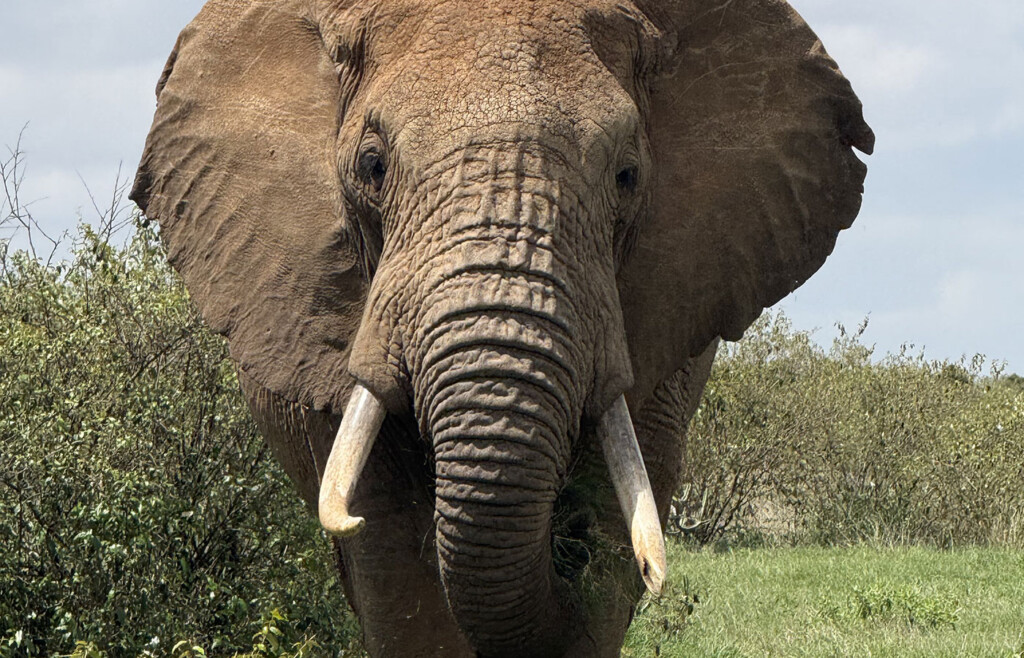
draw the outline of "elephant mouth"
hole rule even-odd
[[[597,424],[597,434],[608,470],[623,516],[626,521],[639,571],[648,589],[655,595],[660,595],[667,570],[665,545],[653,494],[625,398],[620,395],[604,413]],[[325,529],[335,536],[346,537],[358,534],[365,525],[365,519],[350,515],[349,507],[361,473],[386,415],[385,405],[367,388],[358,382],[353,389],[324,471],[319,500],[319,518]]]

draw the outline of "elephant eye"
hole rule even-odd
[[[639,172],[638,167],[634,165],[630,165],[620,170],[616,176],[616,182],[619,189],[624,192],[630,194],[636,191],[639,180]]]
[[[375,148],[371,148],[363,151],[359,157],[357,165],[357,172],[359,177],[365,185],[372,188],[374,192],[380,192],[387,172],[387,167],[383,155]]]
[[[358,149],[355,162],[355,174],[368,192],[374,195],[379,194],[384,184],[388,168],[388,151],[387,144],[377,126],[367,126]]]

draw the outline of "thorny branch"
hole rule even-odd
[[[26,170],[25,153],[22,144],[28,123],[21,130],[13,147],[7,146],[7,156],[0,161],[0,251],[0,271],[6,271],[11,242],[20,235],[24,237],[29,255],[35,260],[44,260],[47,266],[51,265],[67,233],[55,237],[48,233],[32,215],[30,206],[43,199],[26,201],[21,197]],[[96,233],[102,237],[104,242],[110,242],[112,237],[132,224],[132,215],[126,195],[130,181],[124,175],[120,163],[110,198],[102,208],[80,173],[79,178],[87,191],[95,216]],[[44,259],[36,244],[45,245],[48,250]]]

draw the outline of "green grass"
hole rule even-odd
[[[672,544],[670,551],[670,579],[662,600],[645,602],[627,637],[623,656],[750,657],[850,656],[891,657],[973,657],[1020,658],[1024,653],[1024,551],[976,548],[950,551],[919,548],[786,548],[694,551]]]

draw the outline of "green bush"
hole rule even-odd
[[[258,655],[280,655],[317,642],[329,647],[347,645],[354,631],[335,573],[330,545],[269,454],[249,416],[223,341],[205,329],[165,260],[153,231],[140,223],[123,249],[85,227],[68,262],[52,265],[0,245],[0,617],[0,655],[34,656],[76,653],[83,655],[201,655],[197,650],[226,656],[241,650]]]
[[[742,342],[723,347],[688,439],[683,492],[676,498],[675,524],[699,542],[709,542],[728,532],[831,544],[863,541],[920,542],[946,546],[954,544],[1024,544],[1024,389],[1018,376],[1003,377],[998,365],[984,374],[984,356],[961,362],[930,361],[907,350],[877,360],[861,340],[866,324],[852,334],[842,329],[828,352],[815,344],[807,332],[794,331],[782,312],[765,314],[750,330]]]

